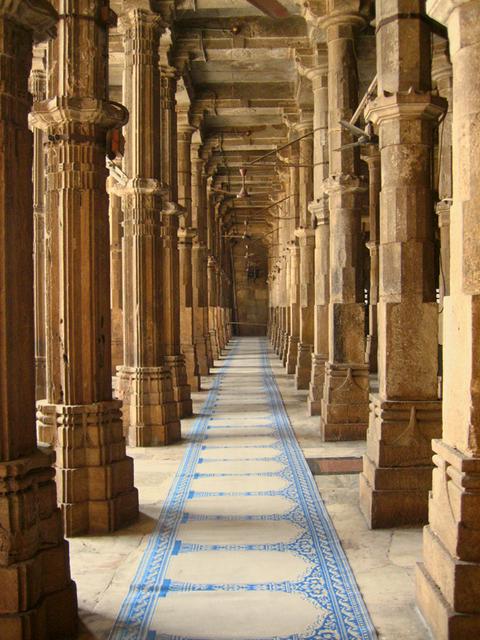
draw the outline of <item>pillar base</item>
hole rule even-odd
[[[417,600],[420,610],[438,639],[467,638],[480,637],[480,535],[479,518],[480,492],[480,458],[468,457],[441,440],[433,440],[434,462],[432,489],[429,500],[429,526],[424,528],[423,547],[424,563],[417,567]]]
[[[325,370],[325,381],[320,423],[322,438],[326,441],[341,441],[364,440],[366,435],[368,419],[368,394],[369,386],[368,369],[366,365],[348,364],[338,364],[326,363]]]
[[[309,395],[307,401],[308,411],[310,416],[316,416],[321,414],[321,406],[324,387],[325,373],[325,365],[327,358],[323,356],[312,353],[311,356],[311,377],[309,387]]]
[[[75,583],[71,580],[69,568],[68,544],[63,537],[60,512],[57,507],[52,452],[38,449],[29,456],[0,464],[0,582],[2,589],[0,623],[0,637],[11,640],[61,640],[75,636],[77,624],[77,604]]]
[[[428,493],[431,487],[431,439],[441,434],[441,402],[436,400],[428,401],[384,401],[376,394],[371,394],[370,399],[370,421],[367,436],[367,450],[364,459],[363,472],[360,476],[360,506],[369,526],[375,528],[422,524],[427,521],[428,511]]]
[[[64,405],[40,404],[38,408],[39,423],[56,425],[53,437],[56,455],[55,465],[58,500],[63,518],[65,535],[73,536],[89,533],[105,533],[114,531],[135,521],[138,516],[138,494],[133,485],[133,460],[126,455],[121,418],[121,403],[114,400],[85,405]]]
[[[312,345],[299,342],[298,347],[298,351],[295,374],[295,378],[296,388],[299,390],[304,390],[308,389],[311,376],[312,356],[313,347]]]
[[[298,354],[298,349],[299,337],[297,336],[288,335],[288,338],[283,362],[288,374],[292,375],[295,373],[296,365]]]
[[[187,383],[189,384],[191,391],[200,391],[200,376],[198,372],[198,367],[196,351],[194,344],[182,344],[181,349],[185,358],[185,365],[187,377]]]
[[[165,364],[170,370],[172,380],[173,396],[175,402],[177,406],[177,414],[179,419],[185,418],[191,416],[193,412],[190,387],[187,381],[187,376],[185,358],[183,355],[165,356]]]
[[[177,416],[177,408],[174,398],[170,370],[166,367],[122,367],[118,369],[119,387],[119,393],[123,401],[123,416],[124,432],[128,438],[129,446],[162,446],[170,444],[179,440],[181,436],[179,420]]]

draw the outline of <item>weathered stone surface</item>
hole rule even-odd
[[[94,20],[102,3],[81,0],[74,5],[58,0],[55,5],[59,12],[58,36],[50,45],[47,95],[45,101],[34,103],[33,125],[42,128],[48,136],[46,174],[46,214],[47,260],[46,268],[47,368],[46,399],[38,404],[39,431],[44,440],[55,447],[58,496],[67,536],[92,531],[111,531],[134,520],[138,514],[138,496],[133,484],[133,462],[126,455],[121,426],[120,403],[112,399],[108,199],[106,189],[105,149],[108,131],[123,126],[128,116],[124,108],[107,100],[108,90],[103,66],[108,53],[107,22]],[[122,483],[110,480],[123,473]]]
[[[377,305],[379,394],[372,398],[360,497],[362,509],[371,527],[390,526],[397,524],[416,524],[426,520],[429,483],[430,441],[441,434],[441,404],[438,399],[438,307],[435,300],[434,253],[434,228],[432,222],[433,187],[431,169],[433,129],[445,106],[444,101],[431,93],[430,35],[424,17],[424,7],[422,2],[411,3],[411,14],[403,14],[403,2],[377,3],[377,20],[378,97],[366,107],[366,118],[378,126],[381,158],[380,229],[379,264],[379,297]],[[389,488],[387,480],[389,473],[397,489],[391,500],[387,499]]]
[[[32,256],[34,228],[32,188],[33,137],[28,128],[28,115],[32,99],[28,91],[28,78],[32,64],[32,45],[34,40],[54,35],[57,15],[50,4],[40,0],[34,3],[20,1],[4,3],[0,6],[0,57],[2,61],[0,97],[1,108],[0,113],[0,275],[2,283],[0,302],[0,326],[2,337],[0,352],[0,366],[2,381],[0,396],[0,571],[0,637],[15,640],[57,640],[75,635],[77,613],[76,590],[70,576],[68,546],[63,537],[61,513],[57,506],[52,453],[38,449],[34,423],[35,391],[34,318],[34,266]]]

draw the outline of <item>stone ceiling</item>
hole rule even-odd
[[[210,170],[214,175],[214,187],[237,194],[241,183],[239,168],[289,141],[289,126],[297,121],[299,110],[311,111],[313,98],[309,81],[298,73],[296,59],[312,55],[307,23],[302,15],[303,3],[299,0],[280,0],[289,15],[285,18],[271,18],[254,6],[258,1],[278,9],[278,0],[219,0],[178,0],[172,14],[171,28],[162,39],[162,47],[167,50],[170,63],[180,70],[182,78],[178,84],[177,105],[180,120],[189,114],[190,122],[198,127],[203,143],[211,150]],[[278,155],[274,154],[248,169],[247,183],[251,196],[247,201],[227,198],[228,206],[236,211],[235,219],[240,223],[245,217],[262,219],[262,210],[279,196],[280,185],[276,169],[279,165]],[[122,54],[121,37],[114,29],[111,40],[110,77],[112,98],[121,101]],[[371,79],[371,68],[374,64],[373,38],[371,34],[358,45],[367,63],[361,83],[366,87]],[[156,3],[143,0],[115,0],[110,4],[119,16],[126,6],[173,5],[160,0]],[[316,11],[322,11],[323,1],[316,0]],[[291,130],[290,139],[296,134]]]

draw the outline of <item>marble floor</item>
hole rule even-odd
[[[216,405],[215,444],[203,454],[202,466],[210,471],[194,481],[191,488],[197,495],[188,511],[199,515],[180,525],[182,545],[203,545],[203,552],[196,546],[197,560],[192,567],[188,553],[176,553],[169,567],[168,580],[187,584],[226,584],[235,575],[235,584],[250,584],[258,579],[258,574],[268,575],[271,583],[300,579],[306,570],[294,555],[277,563],[274,557],[245,558],[246,549],[238,549],[227,558],[218,554],[213,564],[204,544],[243,545],[266,543],[274,545],[287,542],[295,536],[289,523],[280,519],[273,530],[268,519],[258,520],[254,532],[247,518],[240,527],[231,528],[231,518],[257,510],[259,516],[272,509],[272,499],[289,500],[281,496],[285,477],[263,476],[262,496],[237,496],[235,510],[232,514],[231,496],[240,493],[246,494],[259,492],[253,475],[245,475],[247,465],[253,473],[259,459],[245,460],[245,451],[251,456],[255,443],[245,433],[245,420],[236,426],[229,421],[229,431],[225,431],[225,422],[234,403],[236,415],[253,418],[255,437],[262,439],[262,465],[271,465],[267,450],[274,444],[266,423],[262,428],[260,414],[265,408],[258,371],[252,371],[251,362],[246,362],[245,373],[249,374],[246,386],[233,378]],[[77,581],[83,640],[108,638],[148,544],[186,450],[197,416],[182,423],[183,442],[166,448],[133,449],[128,452],[135,458],[135,476],[140,495],[141,517],[138,523],[111,536],[77,538],[70,541],[73,577]],[[357,505],[357,474],[325,474],[315,478],[379,637],[387,639],[428,638],[428,633],[414,607],[413,568],[421,553],[421,532],[417,528],[371,532],[366,527]],[[315,614],[301,601],[285,606],[279,603],[286,593],[258,592],[255,607],[262,614],[251,620],[249,633],[239,633],[237,600],[225,589],[217,595],[213,609],[222,613],[207,635],[199,635],[198,621],[212,610],[209,590],[204,589],[198,594],[176,592],[162,601],[152,617],[161,616],[162,634],[146,638],[239,638],[322,637],[318,635],[299,635],[303,623]],[[298,441],[307,458],[359,458],[363,450],[363,443],[324,444],[318,437],[318,418],[306,417],[305,392],[295,391],[292,376],[287,376],[277,357],[270,353],[270,362]],[[203,380],[204,391],[193,395],[195,411],[199,412],[217,379],[223,360],[210,377]],[[224,498],[223,519],[217,523],[213,540],[211,528],[205,527],[206,517],[218,515],[218,500]],[[230,500],[218,495],[215,478],[221,467],[229,471],[221,492],[230,494]],[[214,456],[215,449],[225,447],[221,461]],[[265,629],[265,619],[274,619],[275,625]],[[279,503],[274,508],[278,514],[287,506]],[[215,635],[215,626],[223,628],[223,635]],[[166,606],[167,600],[182,604]],[[225,439],[234,437],[234,447]]]

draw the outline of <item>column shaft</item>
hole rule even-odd
[[[445,0],[427,3],[431,15],[448,26],[450,53],[453,69],[453,200],[450,227],[451,252],[450,292],[444,299],[444,337],[443,426],[442,439],[433,440],[434,459],[433,484],[429,502],[429,524],[424,530],[423,554],[424,562],[417,569],[417,602],[435,637],[442,640],[480,637],[480,545],[479,541],[480,479],[480,238],[479,230],[480,182],[478,151],[480,144],[480,88],[478,71],[480,63],[480,2],[476,0],[467,2]]]
[[[340,148],[352,142],[352,137],[339,123],[340,119],[349,120],[358,104],[358,86],[357,65],[354,45],[356,29],[364,24],[363,18],[357,13],[344,13],[340,11],[326,17],[324,25],[326,29],[328,52],[329,146],[329,164],[330,176],[324,183],[325,192],[329,194],[330,226],[330,249],[329,354],[326,369],[321,418],[321,430],[324,440],[356,440],[365,438],[368,414],[368,369],[364,362],[365,341],[364,337],[365,315],[360,244],[361,240],[361,212],[364,205],[364,186],[359,174],[359,157],[358,148]]]
[[[28,115],[31,105],[31,97],[28,91],[28,78],[32,62],[33,39],[41,40],[54,35],[57,16],[48,1],[1,3],[0,9],[0,276],[2,284],[0,295],[0,369],[2,380],[0,396],[0,581],[2,592],[2,604],[0,614],[0,637],[11,640],[58,640],[75,635],[77,611],[75,585],[70,579],[68,545],[64,539],[60,512],[57,507],[52,453],[37,448],[34,418],[35,408],[34,312],[33,217],[32,184],[33,136],[28,128]]]
[[[194,337],[193,312],[192,269],[192,245],[194,234],[192,228],[192,188],[191,141],[194,128],[188,124],[181,123],[178,128],[177,144],[178,160],[178,201],[185,211],[179,231],[180,306],[180,338],[181,348],[185,358],[188,383],[193,391],[200,390],[200,377]]]
[[[162,119],[161,128],[161,152],[162,182],[168,189],[168,204],[164,203],[162,210],[163,268],[162,304],[163,320],[163,330],[165,363],[171,371],[174,399],[177,405],[179,419],[192,415],[192,406],[184,356],[180,347],[180,292],[178,238],[179,221],[177,163],[177,116],[175,108],[176,78],[174,69],[161,67],[161,95],[162,99],[161,110]]]
[[[381,170],[380,154],[376,145],[367,145],[362,150],[362,159],[367,163],[369,171],[369,240],[367,245],[370,255],[370,275],[368,333],[366,343],[365,360],[369,367],[370,373],[376,373],[378,369],[378,331],[377,308],[379,296],[379,252],[380,230],[380,206]]]
[[[311,375],[312,356],[314,339],[314,291],[315,287],[314,272],[314,251],[315,234],[313,228],[309,206],[313,196],[313,135],[299,141],[299,203],[300,227],[295,230],[295,235],[298,239],[300,255],[299,276],[299,339],[297,359],[295,373],[296,389],[308,389]],[[312,114],[308,112],[301,117],[306,120],[298,129],[299,134],[304,135],[313,129],[313,121]]]
[[[108,130],[122,125],[126,119],[125,109],[107,100],[108,31],[106,22],[97,18],[105,4],[102,0],[55,1],[60,16],[57,38],[50,43],[47,100],[34,106],[34,122],[45,130],[48,137],[47,154],[46,229],[48,258],[46,271],[47,293],[47,399],[38,405],[39,427],[45,435],[50,429],[50,441],[55,443],[58,499],[61,506],[67,535],[111,531],[135,520],[138,514],[138,496],[133,484],[133,460],[126,456],[121,419],[120,402],[112,399],[108,199],[106,189],[105,156]]]
[[[379,392],[371,395],[369,430],[367,436],[367,451],[360,480],[361,507],[370,526],[377,527],[419,523],[426,520],[428,492],[431,485],[431,439],[441,434],[441,406],[437,393],[437,345],[438,307],[435,301],[435,293],[431,161],[434,127],[444,105],[443,100],[431,95],[430,52],[430,31],[422,16],[424,9],[422,0],[412,3],[412,14],[403,14],[401,0],[387,5],[378,1],[377,53],[378,65],[378,99],[366,109],[366,117],[379,127],[381,163],[380,237],[380,259],[378,315],[378,360]]]
[[[34,145],[33,168],[33,204],[34,226],[34,298],[35,320],[35,343],[36,399],[40,400],[46,398],[46,328],[45,305],[46,292],[45,287],[45,151],[44,132],[39,128],[33,128]],[[44,101],[46,94],[46,49],[44,45],[35,47],[32,70],[30,77],[30,90],[35,101]]]
[[[209,368],[210,364],[208,344],[208,286],[207,263],[206,230],[206,223],[205,219],[206,213],[206,191],[203,173],[204,167],[204,161],[198,157],[198,145],[192,145],[192,226],[195,230],[196,234],[193,240],[192,255],[192,277],[194,332],[194,338],[199,370],[199,374],[205,376],[209,374]]]
[[[123,367],[118,371],[119,391],[124,403],[124,425],[130,444],[137,446],[164,445],[176,441],[180,436],[180,426],[172,385],[170,369],[165,366],[165,341],[163,319],[163,278],[164,262],[161,218],[162,212],[160,133],[161,120],[160,81],[158,50],[162,26],[157,15],[142,10],[132,9],[122,17],[125,55],[124,80],[124,100],[130,115],[125,131],[126,139],[124,170],[129,178],[122,197],[124,216],[123,260],[124,356]],[[168,201],[168,194],[163,193],[163,200]]]
[[[313,68],[309,74],[311,79],[314,98],[314,184],[314,198],[309,208],[311,213],[316,218],[314,265],[315,263],[314,340],[311,375],[309,390],[308,404],[310,415],[320,415],[325,379],[325,364],[328,358],[328,314],[329,292],[329,244],[330,240],[329,219],[329,202],[324,190],[324,183],[329,174],[328,123],[329,106],[328,101],[328,62],[326,48],[317,45],[319,67]]]
[[[123,337],[123,295],[122,262],[123,217],[121,197],[115,180],[111,176],[107,180],[107,189],[109,196],[110,249],[110,272],[111,284],[110,301],[112,324],[111,338],[112,360],[112,370],[115,374],[118,368],[122,365],[124,356]]]

